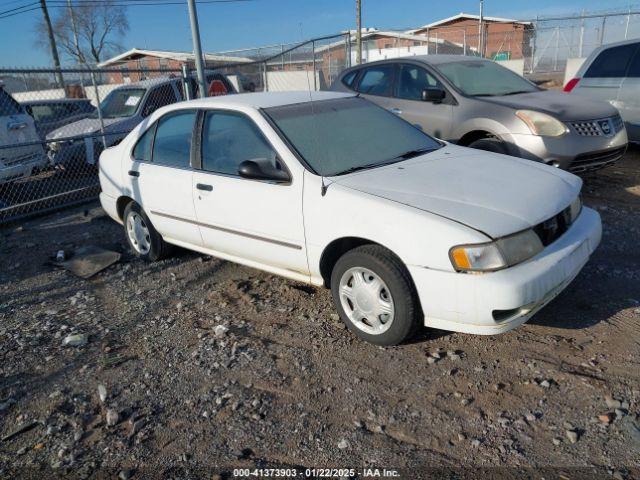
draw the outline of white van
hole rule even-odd
[[[0,83],[0,184],[22,178],[29,177],[32,173],[34,168],[43,167],[48,161],[41,143],[35,143],[41,141],[36,131],[34,119],[26,113],[23,107],[8,94]]]
[[[618,109],[625,123],[629,141],[634,142],[640,142],[640,39],[635,39],[604,45],[594,50],[581,66],[575,77],[568,81],[563,91],[588,96],[593,99],[600,99],[608,101]]]

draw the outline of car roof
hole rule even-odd
[[[357,95],[347,93],[324,91],[311,92],[309,91],[288,91],[286,92],[270,92],[244,93],[197,99],[186,102],[182,102],[173,105],[201,108],[206,108],[223,107],[228,108],[247,107],[257,109],[304,103],[311,101],[317,101],[353,97]]]
[[[419,55],[399,57],[365,63],[356,67],[365,67],[369,65],[373,65],[383,63],[390,63],[406,61],[416,61],[428,64],[435,65],[468,61],[488,62],[492,60],[479,57],[466,55],[436,54],[427,54],[423,55]]]
[[[159,77],[155,78],[152,78],[140,81],[127,84],[119,85],[115,90],[125,89],[132,88],[148,88],[163,84],[168,83],[174,82],[180,79],[180,77]]]

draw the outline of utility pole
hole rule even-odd
[[[359,65],[362,63],[362,49],[361,26],[361,0],[356,0],[356,37],[357,51],[356,56],[356,64]]]
[[[194,57],[197,74],[197,79],[199,87],[200,97],[204,99],[207,95],[202,52],[200,35],[196,8],[194,0],[188,0],[188,5],[194,52]]]
[[[481,57],[484,57],[484,35],[483,20],[484,10],[483,6],[484,0],[480,0],[479,5],[479,28],[478,37],[479,35],[478,42],[478,50]]]
[[[60,70],[61,66],[52,27],[51,22],[46,4],[46,0],[40,0],[40,4],[43,14],[48,36],[51,52],[53,63],[56,70],[57,70],[55,74],[57,83],[60,88],[64,88],[64,81]]]

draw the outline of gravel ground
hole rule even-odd
[[[363,467],[396,468],[403,479],[453,471],[471,478],[482,468],[513,467],[486,471],[507,476],[528,468],[550,468],[547,478],[640,478],[640,151],[635,149],[617,165],[585,178],[584,202],[602,213],[605,231],[601,247],[570,287],[524,326],[501,336],[483,337],[425,329],[413,343],[384,349],[356,340],[337,319],[327,292],[212,258],[184,251],[165,261],[148,265],[126,254],[123,231],[96,206],[70,210],[0,230],[0,478],[17,474],[43,478],[54,476],[110,478],[232,478],[234,468],[356,468],[356,477],[365,478]],[[84,245],[96,245],[124,252],[122,260],[89,280],[82,280],[48,263],[58,249],[72,251]],[[66,337],[85,333],[87,344],[63,346]]]

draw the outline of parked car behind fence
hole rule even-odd
[[[34,119],[27,113],[23,107],[8,94],[0,83],[0,184],[30,176],[34,170],[42,167],[48,162],[42,146],[39,142],[40,138],[37,133]]]
[[[25,111],[34,118],[36,129],[41,138],[45,139],[50,132],[65,125],[88,117],[95,113],[96,109],[91,103],[90,99],[56,99],[52,100],[36,100],[20,102]]]

